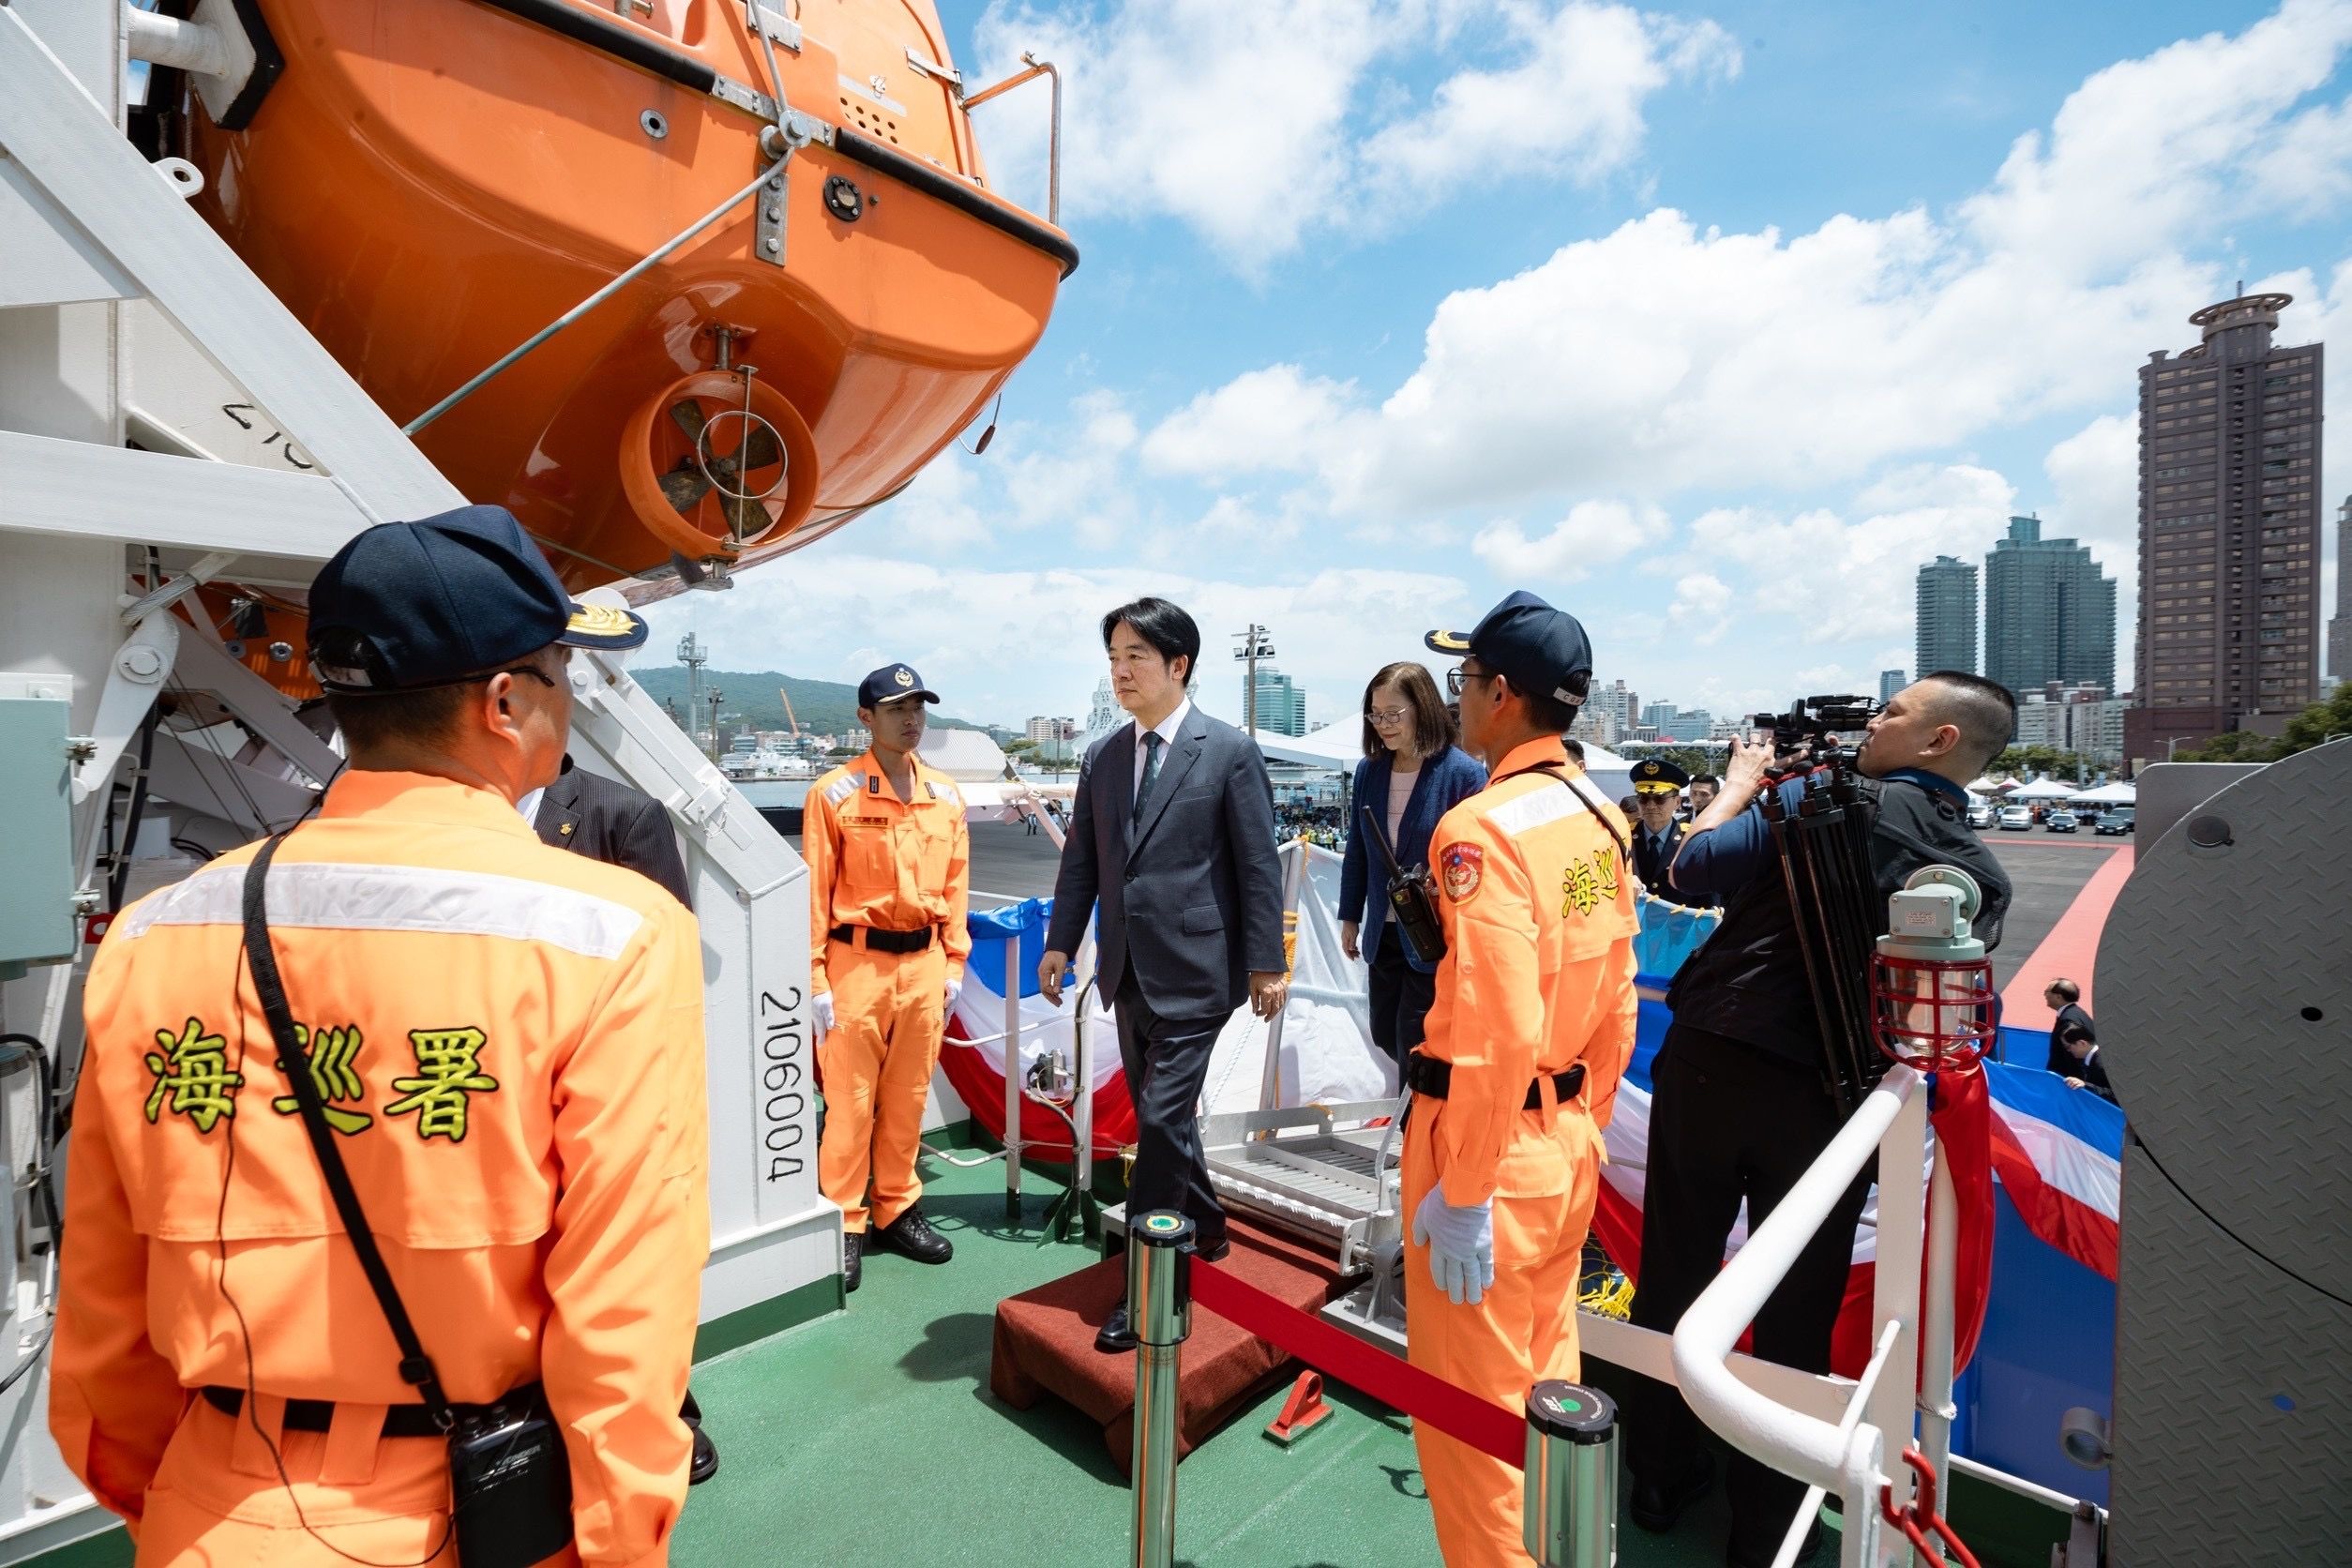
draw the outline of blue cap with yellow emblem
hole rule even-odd
[[[927,703],[937,704],[939,697],[927,687],[912,668],[904,664],[895,664],[873,671],[861,683],[858,689],[857,705],[862,708],[873,708],[891,702],[918,698]]]
[[[1517,591],[1499,602],[1470,633],[1433,629],[1424,641],[1431,652],[1476,657],[1524,692],[1550,697],[1574,706],[1584,702],[1592,668],[1591,647],[1580,622],[1530,592]]]
[[[552,644],[611,650],[640,647],[650,634],[647,624],[630,610],[578,604],[513,516],[502,506],[474,505],[416,521],[383,523],[362,531],[331,557],[313,581],[309,599],[308,649],[325,690],[346,695],[423,689],[479,678]]]

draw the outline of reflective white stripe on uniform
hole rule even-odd
[[[823,795],[830,804],[838,807],[865,785],[865,776],[853,773],[845,776],[827,788]]]
[[[1587,805],[1569,785],[1559,783],[1557,788],[1547,788],[1512,799],[1485,812],[1486,819],[1506,835],[1515,837],[1532,829],[1567,817]]]
[[[279,862],[269,870],[267,912],[271,927],[362,930],[397,930],[503,938],[541,942],[593,958],[611,959],[620,954],[645,921],[639,912],[600,897],[548,883],[472,871],[388,865]],[[241,925],[247,867],[243,864],[203,871],[148,898],[109,930],[110,937],[135,939],[155,926]]]

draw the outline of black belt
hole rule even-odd
[[[1404,1075],[1407,1086],[1414,1092],[1440,1100],[1447,1098],[1454,1066],[1451,1063],[1417,1052],[1407,1056]],[[1563,1103],[1576,1097],[1583,1086],[1586,1074],[1584,1063],[1578,1063],[1562,1072],[1548,1078],[1555,1088],[1555,1103]],[[1542,1088],[1545,1079],[1540,1077],[1529,1086],[1522,1108],[1531,1110],[1542,1108]]]
[[[538,1382],[518,1386],[496,1405],[452,1405],[450,1409],[460,1427],[502,1410],[508,1412],[544,1404],[544,1390]],[[399,1404],[388,1407],[382,1427],[382,1436],[400,1438],[443,1436],[424,1405]],[[283,1430],[325,1433],[330,1429],[336,1406],[331,1400],[290,1399],[285,1402]],[[243,1389],[206,1385],[201,1391],[204,1400],[233,1418],[242,1411],[245,1396]]]
[[[832,941],[874,951],[903,955],[923,952],[932,944],[934,930],[928,927],[908,931],[897,931],[845,924],[832,927],[828,935]]]

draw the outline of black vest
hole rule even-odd
[[[1743,1042],[1812,1069],[1820,1062],[1819,1030],[1796,937],[1795,922],[1776,853],[1772,855],[1745,886],[1730,891],[1721,926],[1681,967],[1666,994],[1676,1022]],[[1875,931],[1886,930],[1887,900],[1916,869],[1934,864],[1956,865],[1976,879],[1984,900],[1971,929],[1990,949],[1998,944],[2012,886],[1995,856],[1967,822],[1964,804],[1907,780],[1862,780],[1862,787],[1877,795],[1877,815],[1872,837],[1872,860],[1877,886]]]

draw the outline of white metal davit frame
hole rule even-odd
[[[169,607],[207,581],[298,590],[340,543],[369,523],[437,513],[467,501],[186,204],[201,177],[175,159],[150,165],[124,135],[130,39],[124,8],[78,0],[0,0],[0,700],[63,703],[70,736],[71,918],[104,907],[98,859],[120,775],[147,729],[152,786],[221,847],[299,820],[341,761],[270,686],[234,657],[202,616],[182,622]],[[808,913],[800,859],[608,655],[574,660],[574,754],[662,800],[686,839],[703,946],[707,1039],[678,1046],[707,1050],[714,1251],[704,1280],[702,1317],[734,1341],[764,1332],[780,1298],[839,1277],[839,1213],[817,1192],[813,1048],[807,1025]],[[0,1395],[0,1562],[20,1560],[112,1523],[81,1490],[46,1438],[46,1369],[37,1364]],[[84,947],[0,984],[0,1028],[38,1035],[67,1080],[79,1060],[78,991]],[[10,1261],[19,1289],[1,1304],[0,1367],[40,1348],[52,1305],[47,1260],[27,1251]],[[10,1080],[1,1131],[12,1146],[47,1119],[23,1074]],[[218,722],[152,727],[157,701],[168,693]],[[38,1227],[18,1213],[12,1247],[27,1250]]]

